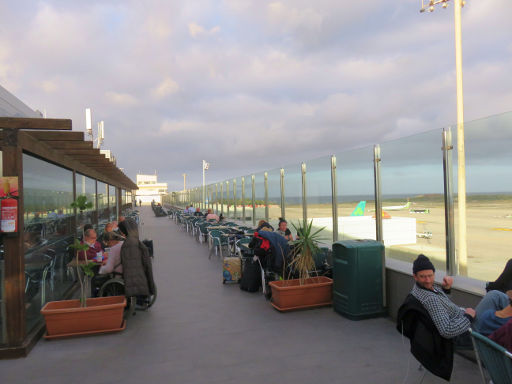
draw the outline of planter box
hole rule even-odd
[[[278,311],[285,311],[318,307],[332,305],[332,288],[333,280],[324,276],[307,278],[302,286],[298,279],[275,281],[269,283],[272,290],[272,304]]]
[[[68,300],[49,302],[40,310],[45,319],[47,332],[45,338],[49,339],[63,337],[120,331],[126,328],[123,319],[123,312],[126,305],[126,298],[123,296],[112,296],[87,299],[87,307],[80,307],[80,300]]]

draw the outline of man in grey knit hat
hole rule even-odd
[[[415,284],[412,289],[411,294],[420,301],[431,317],[441,336],[448,338],[454,338],[466,333],[470,327],[476,315],[475,309],[469,308],[462,308],[453,303],[446,294],[449,294],[453,282],[453,278],[449,276],[445,276],[441,287],[435,284],[435,267],[426,256],[420,254],[413,264],[413,276],[415,280]]]

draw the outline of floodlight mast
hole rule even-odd
[[[457,120],[457,140],[458,172],[457,176],[458,186],[457,196],[458,208],[458,217],[457,234],[458,248],[456,254],[458,262],[456,263],[455,272],[459,274],[467,275],[467,235],[466,212],[466,184],[465,161],[464,128],[462,65],[461,17],[461,9],[465,4],[465,0],[454,0],[455,53],[456,69]],[[428,11],[433,12],[436,5],[441,4],[443,8],[447,8],[449,0],[422,0],[422,5],[420,12]]]

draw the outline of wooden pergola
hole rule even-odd
[[[4,177],[11,176],[18,176],[18,190],[23,192],[23,168],[22,153],[33,155],[62,167],[72,170],[75,179],[76,172],[113,186],[117,187],[117,201],[121,201],[121,189],[131,191],[138,189],[136,184],[125,175],[116,165],[97,149],[93,147],[93,142],[84,140],[84,132],[72,132],[72,121],[68,119],[22,118],[0,117],[0,145],[2,152],[2,172]],[[3,234],[4,254],[4,267],[5,285],[4,294],[6,317],[7,348],[0,349],[0,356],[5,355],[13,357],[25,355],[41,334],[27,335],[25,327],[24,257],[23,238],[24,218],[23,205],[23,193],[19,193],[18,202],[18,232],[11,234]],[[73,189],[74,195],[76,187],[74,182]]]

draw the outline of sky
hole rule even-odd
[[[119,166],[134,181],[136,173],[157,173],[160,182],[168,182],[170,191],[182,189],[184,172],[189,186],[202,184],[202,159],[210,163],[206,182],[211,182],[299,163],[303,161],[448,126],[456,121],[454,35],[452,3],[444,10],[440,6],[432,13],[420,13],[421,0],[365,1],[327,0],[203,0],[37,1],[0,1],[0,84],[32,108],[46,112],[47,117],[73,119],[73,130],[85,131],[85,108],[91,108],[94,125],[101,120],[105,123],[104,149],[111,149]],[[462,32],[465,120],[469,121],[512,110],[512,2],[508,0],[468,0],[462,11]]]

